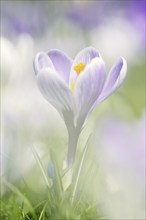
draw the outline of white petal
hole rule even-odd
[[[68,86],[69,82],[69,78],[72,64],[72,60],[63,52],[59,50],[55,50],[57,49],[53,50],[50,50],[48,53],[48,55],[52,62],[57,73],[64,79]]]
[[[116,91],[121,85],[124,81],[127,73],[127,64],[125,59],[121,57],[122,58],[119,58],[115,65],[112,68],[109,74],[105,84],[102,92],[100,96],[97,101],[97,104],[101,102]]]
[[[78,122],[76,123],[84,123],[84,121],[87,115],[91,109],[101,92],[102,91],[105,79],[105,65],[101,57],[100,58],[98,57],[99,58],[94,58],[84,71],[79,76],[76,82],[75,90],[75,94],[77,105],[78,114],[77,119]]]
[[[74,110],[74,99],[73,95],[71,91],[63,80],[56,72],[52,71],[53,70],[49,68],[39,72],[37,76],[37,80],[41,91],[44,96],[58,111],[64,115],[65,114],[67,114],[67,112],[73,112]]]
[[[85,64],[86,67],[91,61],[93,59],[100,56],[100,55],[96,50],[96,49],[92,47],[88,47],[84,49],[79,52],[75,58],[72,65],[70,76],[69,83],[69,85],[70,87],[73,81],[75,82],[78,76],[77,75],[75,69],[74,71],[74,66],[79,65],[77,64],[81,63]]]

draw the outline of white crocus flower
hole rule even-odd
[[[111,70],[106,81],[106,74],[105,65],[103,60],[100,54],[92,47],[88,47],[83,50],[77,55],[73,61],[64,53],[58,50],[52,50],[47,53],[41,52],[36,55],[34,63],[34,68],[39,86],[41,91],[47,100],[57,109],[61,116],[64,120],[68,130],[69,138],[68,154],[67,159],[68,168],[71,167],[74,161],[75,157],[76,148],[78,139],[84,123],[90,111],[98,104],[105,99],[110,95],[116,90],[117,90],[124,80],[126,75],[127,67],[126,62],[124,58],[119,58],[118,60]]]

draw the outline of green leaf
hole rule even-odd
[[[50,154],[51,162],[53,163],[54,169],[54,174],[53,183],[54,197],[57,197],[55,198],[58,202],[58,200],[61,201],[63,194],[63,188],[62,181],[59,168],[58,165],[54,151],[51,148],[50,150]]]
[[[37,153],[34,147],[31,148],[35,159],[36,159],[38,165],[40,169],[43,176],[44,180],[46,183],[48,190],[49,196],[49,200],[51,204],[51,202],[52,197],[50,189],[51,183],[50,183],[48,178],[46,174],[41,161],[38,154]]]

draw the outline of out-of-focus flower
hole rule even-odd
[[[26,75],[27,71],[29,74],[29,65],[32,59],[33,49],[33,42],[32,38],[28,35],[24,35],[20,37],[15,45],[7,39],[3,37],[0,38],[1,44],[2,45],[1,50],[2,66],[1,64],[2,84],[2,98],[1,103],[2,105],[1,110],[2,118],[1,122],[2,128],[2,137],[0,153],[0,159],[1,171],[0,176],[10,182],[15,182],[28,172],[34,162],[32,162],[33,156],[28,148],[28,141],[26,137],[26,126],[31,127],[30,124],[34,122],[32,122],[27,125],[26,118],[30,117],[29,99],[32,102],[33,97],[31,95],[30,99],[26,98],[26,91],[28,90],[28,81],[26,78],[30,80],[30,74]],[[2,195],[5,191],[5,188],[2,187]],[[26,55],[26,49],[28,52],[28,47],[30,52],[30,53]],[[27,81],[25,85],[24,79]],[[23,79],[23,85],[21,84]]]
[[[81,28],[86,29],[92,28],[96,26],[100,21],[99,19],[100,17],[99,15],[100,11],[100,7],[98,7],[99,5],[97,1],[73,1],[72,3],[72,7],[70,7],[70,9],[68,13],[68,18],[74,22],[75,24],[80,26]],[[98,9],[98,14],[97,12]]]
[[[106,74],[105,65],[103,60],[98,52],[94,48],[90,47],[85,49],[78,54],[73,61],[66,55],[62,52],[58,50],[52,50],[48,52],[48,54],[41,52],[37,54],[34,63],[34,68],[39,86],[41,91],[47,100],[57,109],[64,120],[67,127],[68,132],[69,136],[68,157],[67,159],[68,167],[72,166],[75,156],[76,149],[78,138],[86,118],[91,111],[94,107],[105,99],[118,89],[125,79],[127,68],[126,62],[123,57],[118,59],[118,60],[111,70],[108,77],[105,82]]]
[[[138,0],[130,0],[132,1],[127,1],[125,12],[125,14],[129,23],[134,27],[136,31],[138,36],[140,37],[142,49],[143,47],[145,51],[145,49],[144,44],[145,46],[145,26],[146,10],[145,12],[146,5],[146,1],[144,0],[136,1]]]
[[[22,125],[30,131],[35,132],[35,128],[34,123],[40,124],[40,128],[42,131],[41,126],[47,126],[48,129],[48,124],[45,124],[46,119],[47,115],[42,114],[39,118],[38,116],[43,103],[41,97],[34,95],[38,91],[36,85],[31,83],[35,82],[34,81],[34,77],[30,73],[32,70],[32,61],[35,53],[34,50],[34,42],[31,36],[25,34],[18,37],[16,45],[12,44],[9,40],[3,37],[0,39],[2,44],[1,56],[2,58],[1,72],[2,78],[2,97],[3,95],[2,104],[2,121],[4,121],[3,125],[9,130],[9,128],[13,129],[13,130],[18,128],[19,132],[22,128]],[[38,103],[37,109],[34,109],[35,102]],[[53,124],[51,118],[49,120],[52,129]],[[29,115],[30,119],[26,120]],[[39,120],[34,120],[35,117]],[[6,80],[7,84],[4,84]],[[29,54],[27,53],[29,49]],[[19,60],[20,56],[22,58]],[[16,141],[15,139],[12,140]]]
[[[8,0],[9,1],[2,1],[1,5],[2,11],[1,9],[2,29],[2,34],[8,37],[12,37],[16,35],[20,35],[26,33],[33,35],[35,34],[42,33],[45,29],[47,25],[48,21],[48,16],[47,11],[48,7],[46,3],[41,3],[41,7],[40,8],[40,3],[36,1],[34,2],[29,1],[23,2],[25,1],[17,2],[12,2]],[[31,19],[26,19],[31,16]]]
[[[0,38],[1,44],[1,59],[2,63],[1,67],[2,79],[4,83],[6,77],[9,81],[13,81],[7,86],[12,87],[10,86],[15,87],[18,82],[20,87],[20,81],[26,79],[26,77],[31,78],[28,73],[28,75],[27,76],[26,72],[30,71],[31,67],[31,65],[30,64],[33,58],[34,48],[34,42],[31,36],[27,34],[24,34],[17,38],[17,39],[14,45],[9,39],[2,37]],[[18,64],[18,59],[20,58],[21,56],[21,58]],[[28,54],[28,49],[29,51],[29,57]],[[13,57],[12,55],[13,53]]]
[[[106,61],[107,59],[108,64],[118,56],[124,56],[126,60],[133,63],[134,62],[138,62],[137,57],[138,52],[140,47],[141,41],[136,29],[125,19],[121,18],[120,17],[115,20],[115,16],[114,18],[109,18],[109,19],[105,24],[101,26],[97,29],[95,29],[91,32],[90,33],[91,43],[101,50],[104,55],[105,59]]]
[[[68,19],[74,22],[76,26],[78,26],[83,30],[87,30],[85,31],[89,32],[89,30],[93,29],[99,26],[105,22],[105,20],[110,19],[108,18],[114,15],[112,14],[118,11],[119,11],[121,4],[120,5],[115,1],[111,3],[110,1],[93,1],[79,0],[75,0],[71,2],[71,6],[67,12],[67,15]],[[104,13],[104,17],[103,15]]]
[[[120,121],[114,119],[110,120],[106,120],[104,124],[98,129],[97,138],[98,136],[98,142],[97,151],[98,157],[102,158],[102,169],[103,181],[101,191],[103,201],[102,201],[104,213],[111,219],[123,219],[127,220],[140,219],[145,219],[145,154],[145,132],[144,117],[138,121],[131,123]],[[101,149],[99,147],[101,143]]]
[[[64,132],[64,126],[60,119],[59,115],[55,114],[52,107],[50,105],[51,117],[47,114],[47,108],[42,108],[43,104],[44,106],[48,103],[43,102],[42,98],[34,82],[34,76],[29,73],[32,72],[32,62],[34,55],[34,42],[31,36],[25,34],[20,36],[14,44],[9,40],[3,37],[0,38],[1,44],[2,44],[1,51],[1,59],[2,63],[1,68],[1,86],[2,84],[1,91],[2,95],[1,106],[1,127],[2,125],[1,134],[2,137],[1,142],[0,162],[1,168],[1,176],[10,182],[15,182],[19,180],[22,176],[25,177],[32,167],[35,162],[29,148],[33,144],[38,145],[38,140],[41,135],[45,136],[47,140],[49,136],[53,134],[58,136],[58,130]],[[58,128],[54,127],[54,117],[58,124]],[[41,158],[43,154],[43,147],[41,142]],[[43,130],[47,130],[47,134],[40,132]],[[37,104],[37,108],[33,108]],[[35,95],[38,91],[38,96]],[[40,111],[43,112],[40,116]]]
[[[0,70],[1,68],[2,77],[1,79],[3,84],[5,84],[5,82],[7,82],[10,76],[12,71],[15,67],[16,59],[16,54],[17,54],[15,46],[7,39],[3,37],[0,37],[1,47],[1,65]],[[13,57],[12,55],[13,53]]]

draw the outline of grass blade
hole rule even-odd
[[[50,151],[51,160],[53,164],[54,168],[54,173],[55,171],[54,175],[53,184],[54,184],[54,188],[56,195],[58,198],[59,199],[61,199],[63,191],[62,179],[61,178],[60,172],[57,161],[55,155],[55,154],[51,148]]]
[[[51,197],[50,186],[51,186],[49,182],[49,180],[46,174],[40,159],[39,156],[36,151],[34,147],[31,147],[33,155],[34,155],[34,157],[36,160],[40,169],[43,176],[45,182],[47,186],[49,195],[49,200],[51,203],[51,199],[52,195]]]
[[[46,184],[49,190],[50,188],[50,184],[47,176],[44,169],[38,154],[35,149],[34,147],[31,147],[33,155],[34,155],[34,157],[36,160],[38,164],[44,178]]]
[[[41,212],[38,220],[41,220],[42,218],[47,205],[47,203],[46,203],[43,208]]]
[[[79,165],[78,171],[74,185],[74,186],[71,199],[71,204],[73,204],[76,192],[80,177],[80,175],[83,165],[86,154],[88,147],[89,140],[92,134],[90,134],[87,141],[84,149],[82,154],[81,161]]]
[[[37,219],[34,209],[29,201],[23,194],[19,189],[12,184],[3,179],[2,180],[3,182],[6,187],[10,189],[13,193],[20,197],[29,210],[32,215],[34,219]]]

